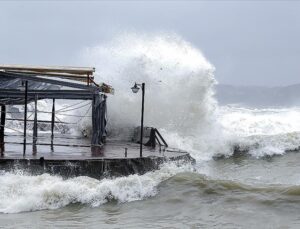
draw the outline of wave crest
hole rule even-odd
[[[99,206],[111,200],[115,200],[121,203],[145,199],[156,195],[157,191],[157,186],[163,181],[182,171],[190,171],[193,169],[188,165],[179,167],[174,164],[170,163],[164,165],[160,170],[147,173],[143,175],[133,175],[126,177],[121,177],[113,179],[105,179],[99,180],[87,177],[77,177],[69,179],[63,179],[62,177],[45,174],[37,176],[31,176],[23,174],[5,173],[0,176],[0,212],[5,213],[15,213],[27,211],[32,211],[48,209],[55,209],[63,207],[73,203],[87,204],[93,207]]]

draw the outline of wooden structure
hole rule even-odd
[[[57,99],[80,100],[90,100],[92,103],[92,131],[91,147],[96,148],[101,146],[105,138],[106,118],[106,97],[105,93],[113,90],[107,85],[101,86],[94,82],[94,76],[95,68],[69,67],[49,67],[39,66],[35,67],[31,66],[9,65],[0,65],[0,104],[1,108],[0,129],[0,149],[1,155],[4,151],[4,134],[6,115],[6,105],[20,105],[24,104],[24,144],[23,153],[25,156],[26,148],[27,110],[27,104],[34,101],[35,107],[33,131],[33,152],[36,152],[38,133],[37,123],[39,122],[37,116],[37,101],[43,99],[52,99],[51,132],[51,145],[53,146],[55,115],[55,102]]]

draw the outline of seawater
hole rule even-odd
[[[300,203],[300,155],[299,151],[287,152],[283,150],[293,150],[299,142],[294,139],[298,135],[296,130],[279,132],[271,131],[270,126],[282,125],[282,129],[286,130],[288,126],[294,122],[288,114],[298,112],[298,108],[254,111],[252,109],[223,107],[219,115],[222,125],[232,129],[240,136],[236,138],[236,144],[241,142],[251,149],[244,153],[236,155],[225,153],[223,157],[219,157],[207,159],[207,155],[198,158],[195,166],[166,164],[159,170],[140,175],[134,175],[126,177],[98,180],[87,177],[78,177],[67,179],[57,176],[46,174],[35,176],[19,171],[9,173],[3,172],[0,176],[0,210],[1,226],[9,228],[73,227],[106,228],[138,228],[142,227],[209,228],[213,227],[218,228],[298,228],[300,221],[299,217]],[[231,113],[234,120],[242,120],[239,125],[233,125],[228,117]],[[248,134],[242,130],[241,123],[245,128],[251,120],[251,132],[247,126]],[[273,140],[280,147],[274,151],[265,148],[275,147]],[[264,127],[266,120],[269,120],[269,129]],[[252,132],[255,126],[257,134],[253,137]],[[192,153],[197,156],[196,150]]]
[[[131,93],[130,88],[134,82],[146,82],[146,125],[158,127],[170,145],[189,151],[197,163],[193,166],[183,164],[178,166],[168,162],[159,170],[140,175],[99,180],[86,177],[64,178],[47,174],[33,176],[22,171],[2,172],[0,176],[0,226],[8,228],[71,228],[193,228],[299,228],[300,192],[300,155],[298,151],[300,144],[300,107],[255,109],[238,106],[219,106],[214,97],[214,86],[217,82],[214,77],[215,68],[196,47],[175,34],[121,34],[111,41],[83,50],[80,59],[84,64],[96,66],[97,70],[96,81],[109,83],[114,86],[116,93],[108,98],[109,133],[111,137],[126,139],[134,126],[138,125],[140,96]],[[91,125],[88,119],[81,119],[73,130],[79,132],[83,129],[89,129]],[[76,122],[76,118],[59,116],[62,120]],[[47,102],[40,102],[39,106],[48,107]],[[78,113],[86,114],[86,110],[81,109]],[[233,153],[238,148],[241,153]],[[66,104],[58,104],[62,107]]]

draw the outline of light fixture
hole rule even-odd
[[[137,87],[139,86],[135,83],[133,87],[131,89],[133,93],[137,93],[139,91],[140,87]]]
[[[18,86],[19,90],[21,91],[25,91],[25,81],[22,80],[21,83],[22,84]]]
[[[137,93],[141,87],[142,91],[142,102],[141,117],[141,121],[140,138],[140,157],[142,157],[143,153],[142,155],[143,149],[143,138],[144,116],[144,104],[145,88],[145,83],[139,84],[138,84],[135,82],[134,86],[131,88],[133,93]]]

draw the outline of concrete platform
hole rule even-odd
[[[143,157],[139,157],[139,144],[124,141],[114,140],[107,140],[106,144],[102,146],[99,150],[92,152],[89,146],[90,140],[87,138],[82,138],[60,135],[56,135],[54,142],[55,144],[52,150],[49,144],[50,135],[45,133],[39,136],[39,139],[36,152],[33,152],[31,143],[32,141],[29,136],[26,142],[28,142],[25,156],[23,156],[23,148],[22,141],[23,139],[21,135],[7,135],[5,138],[5,150],[4,155],[0,157],[0,170],[10,171],[13,170],[22,170],[31,174],[39,174],[43,173],[58,174],[67,177],[78,176],[82,175],[97,178],[116,176],[126,176],[132,174],[142,174],[159,168],[161,164],[167,161],[176,161],[179,163],[193,163],[194,159],[187,152],[172,148],[167,148],[160,151],[158,146],[154,149],[147,147],[143,147]],[[125,148],[127,148],[127,157],[125,157]]]

